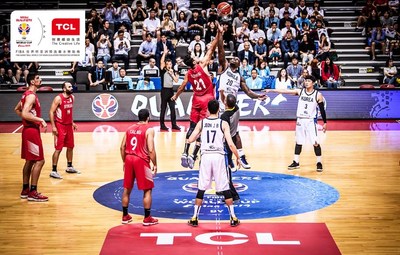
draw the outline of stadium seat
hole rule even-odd
[[[380,87],[382,89],[392,89],[396,87],[392,84],[381,84]]]
[[[363,84],[358,87],[361,89],[374,89],[375,87],[373,85],[369,84]]]
[[[38,91],[53,91],[53,88],[49,86],[43,86],[39,88]]]
[[[155,89],[156,90],[161,90],[161,78],[159,77],[150,77],[150,80],[153,81]]]
[[[86,91],[88,88],[89,83],[88,78],[88,71],[77,71],[76,78],[76,83],[75,85],[78,91]]]

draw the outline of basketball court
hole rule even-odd
[[[159,225],[148,227],[141,226],[143,211],[140,193],[134,190],[129,207],[133,220],[132,224],[121,225],[121,214],[120,197],[123,174],[119,148],[124,130],[132,123],[126,122],[102,122],[78,123],[78,131],[75,135],[74,165],[82,174],[67,174],[64,170],[66,164],[65,151],[61,154],[58,168],[64,179],[60,180],[50,178],[53,140],[49,126],[47,133],[42,133],[46,162],[39,181],[38,190],[49,197],[49,202],[35,203],[20,199],[23,160],[20,159],[21,123],[2,123],[0,127],[0,157],[3,167],[1,172],[0,185],[4,198],[0,203],[0,240],[3,254],[213,254],[224,255],[247,254],[398,254],[400,250],[400,202],[400,123],[393,120],[385,121],[328,121],[328,130],[325,134],[320,131],[324,168],[322,173],[316,173],[315,156],[311,145],[304,146],[300,159],[301,168],[293,171],[286,170],[293,158],[295,120],[289,121],[242,121],[240,130],[245,152],[251,166],[250,170],[239,169],[232,177],[242,199],[234,208],[242,224],[235,228],[229,226],[227,210],[220,198],[212,190],[206,193],[205,205],[200,214],[199,227],[193,228],[185,224],[193,212],[192,204],[195,196],[198,162],[193,170],[180,167],[180,158],[189,122],[177,122],[183,129],[179,132],[159,132],[158,122],[152,122],[156,131],[155,138],[159,173],[155,181],[152,214],[159,219]]]

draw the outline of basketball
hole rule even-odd
[[[225,2],[220,2],[222,3],[218,4],[217,9],[219,15],[226,15],[230,14],[232,9],[231,10],[231,5],[229,3]]]

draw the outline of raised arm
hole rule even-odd
[[[219,73],[223,72],[227,67],[227,60],[226,62],[224,47],[223,40],[219,39],[218,42],[218,57],[219,65],[218,70],[219,68]],[[219,25],[221,24],[216,24],[218,25],[218,31],[222,33],[223,33],[223,26]],[[213,39],[216,40],[216,39],[217,38]]]
[[[211,45],[202,61],[198,64],[203,68],[205,68],[209,63],[217,47],[218,41],[221,40],[221,35],[219,30],[218,30],[216,38],[212,41]]]

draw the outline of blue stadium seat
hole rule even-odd
[[[155,90],[161,90],[161,78],[159,77],[150,77],[150,80],[153,81],[155,88]]]

